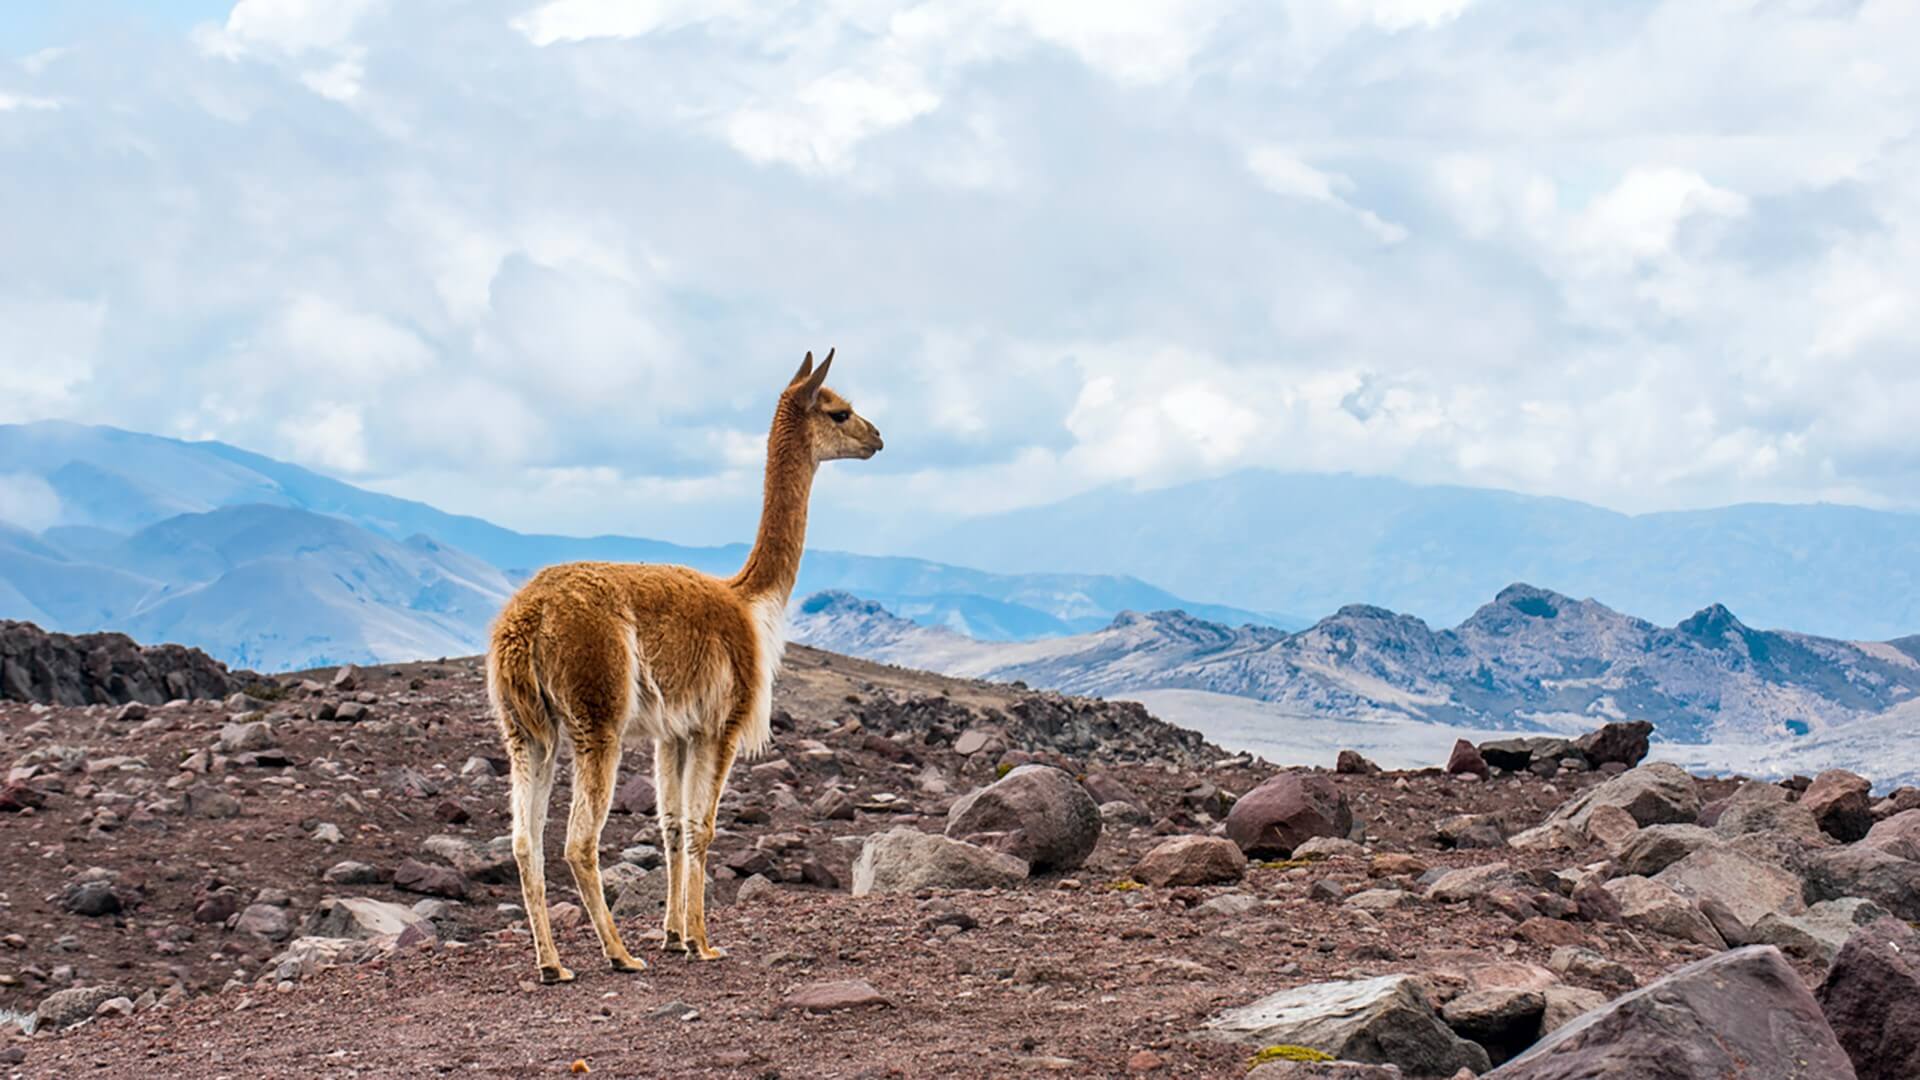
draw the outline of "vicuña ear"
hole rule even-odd
[[[813,357],[810,350],[805,355],[803,363],[788,385],[791,387],[799,383],[810,375],[813,369]]]
[[[803,405],[810,407],[815,403],[819,391],[823,386],[833,359],[833,352],[831,348],[825,359],[806,377],[799,387],[799,395]]]

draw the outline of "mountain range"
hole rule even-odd
[[[808,597],[793,612],[795,640],[884,662],[1104,696],[1124,696],[1146,691],[1198,691],[1270,703],[1286,715],[1371,721],[1395,721],[1481,730],[1576,732],[1619,717],[1651,720],[1665,741],[1755,743],[1829,737],[1851,725],[1920,700],[1920,636],[1885,642],[1856,642],[1748,627],[1723,606],[1713,604],[1668,627],[1552,591],[1518,583],[1504,589],[1456,627],[1436,630],[1417,617],[1353,604],[1299,632],[1252,626],[1232,627],[1177,611],[1125,612],[1094,633],[1023,643],[987,643],[899,619],[871,601],[840,593]]]
[[[971,518],[934,528],[905,544],[913,553],[1008,573],[1072,566],[1085,572],[1140,575],[1175,593],[1268,611],[1318,614],[1359,602],[1416,615],[1434,625],[1455,625],[1510,581],[1531,581],[1671,625],[1714,603],[1726,604],[1752,623],[1844,638],[1885,639],[1920,631],[1920,515],[1833,505],[1756,504],[1631,516],[1566,499],[1339,474],[1305,475],[1253,470],[1155,490],[1106,487],[1043,506]]]
[[[487,624],[516,584],[542,565],[580,559],[669,562],[726,575],[741,565],[746,545],[694,547],[625,536],[573,537],[527,534],[352,485],[219,442],[191,442],[103,427],[43,422],[0,426],[0,482],[38,497],[36,531],[0,523],[0,615],[68,633],[115,628],[145,640],[192,644],[229,663],[267,671],[331,664],[467,654],[483,649]],[[1129,607],[1177,607],[1236,622],[1271,623],[1266,613],[1189,601],[1128,576],[1067,573],[996,574],[925,560],[814,550],[805,557],[800,588],[854,590],[918,619],[987,640],[1016,640],[1094,630]]]

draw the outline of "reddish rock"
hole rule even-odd
[[[1861,1080],[1909,1080],[1920,1075],[1920,935],[1897,919],[1883,918],[1850,935],[1816,993],[1820,1005]]]
[[[1469,740],[1459,739],[1455,743],[1445,768],[1448,774],[1471,774],[1486,778],[1491,770],[1477,748]]]
[[[395,887],[401,890],[418,894],[463,900],[467,894],[467,883],[459,872],[449,867],[429,865],[413,859],[406,859],[395,869],[393,881]]]
[[[1630,768],[1636,766],[1649,752],[1649,739],[1654,726],[1650,721],[1639,720],[1623,722],[1612,722],[1575,740],[1575,748],[1595,767],[1616,764]]]
[[[785,1008],[817,1013],[867,1007],[891,1007],[891,1002],[867,981],[856,979],[816,983],[802,987],[788,994],[783,1003]]]
[[[21,781],[0,786],[0,812],[16,813],[28,810],[42,808],[45,804],[45,795]]]
[[[1844,842],[1852,842],[1865,836],[1873,823],[1869,781],[1855,774],[1841,769],[1831,769],[1821,773],[1814,779],[1801,799],[1801,805],[1807,809],[1824,832]]]
[[[1288,856],[1297,845],[1315,836],[1347,837],[1354,821],[1345,796],[1334,781],[1324,776],[1283,772],[1267,780],[1235,801],[1225,821],[1226,833],[1247,856]]]
[[[1895,814],[1873,825],[1862,842],[1866,845],[1905,859],[1920,861],[1920,808]]]
[[[1155,886],[1189,886],[1237,881],[1245,874],[1247,858],[1234,842],[1219,837],[1181,836],[1162,841],[1139,860],[1132,872],[1133,877],[1142,883]]]
[[[1558,1028],[1520,1056],[1486,1075],[1489,1080],[1589,1080],[1596,1077],[1635,1077],[1650,1080],[1829,1080],[1844,1080],[1855,1071],[1813,997],[1778,951],[1769,946],[1754,946],[1720,954],[1686,966],[1644,988],[1629,993]]]
[[[637,815],[652,815],[656,808],[656,792],[652,782],[647,776],[635,774],[619,787],[610,808],[617,813]]]
[[[1379,766],[1356,751],[1344,748],[1337,755],[1335,770],[1338,774],[1357,775],[1367,775],[1376,774],[1381,771]]]
[[[1127,1070],[1132,1073],[1147,1073],[1162,1069],[1166,1063],[1161,1057],[1150,1050],[1140,1050],[1131,1055],[1127,1062]]]

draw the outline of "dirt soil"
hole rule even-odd
[[[721,815],[710,929],[731,957],[706,965],[659,953],[656,919],[623,918],[622,934],[653,966],[636,976],[606,971],[584,922],[560,930],[562,958],[581,974],[573,985],[539,987],[514,881],[472,882],[439,922],[440,940],[291,982],[276,982],[270,961],[285,945],[194,915],[213,898],[285,906],[295,933],[323,897],[355,895],[412,904],[423,898],[386,884],[333,886],[320,875],[342,859],[390,870],[441,832],[483,841],[507,832],[505,780],[468,760],[500,754],[475,659],[364,669],[352,690],[301,692],[289,676],[267,704],[276,744],[259,758],[208,752],[234,710],[221,702],[178,703],[123,722],[111,707],[0,706],[7,759],[43,759],[30,784],[46,796],[41,808],[0,816],[0,1009],[23,1014],[60,987],[111,984],[165,1003],[51,1034],[0,1036],[0,1076],[235,1077],[599,1074],[620,1077],[846,1077],[1242,1075],[1249,1051],[1192,1037],[1208,1014],[1300,983],[1401,972],[1424,974],[1442,994],[1478,965],[1514,960],[1545,966],[1555,944],[1586,943],[1646,979],[1708,950],[1612,923],[1519,921],[1485,905],[1412,902],[1393,910],[1362,912],[1336,899],[1366,886],[1414,886],[1411,872],[1376,881],[1369,856],[1253,868],[1238,885],[1144,889],[1125,881],[1134,860],[1167,835],[1217,829],[1218,789],[1243,793],[1276,770],[1263,762],[1154,763],[1150,747],[1100,744],[1054,761],[1109,777],[1138,795],[1143,824],[1108,827],[1086,866],[1009,890],[853,898],[845,889],[861,836],[902,824],[938,832],[953,798],[993,778],[1000,748],[963,757],[952,746],[956,726],[999,730],[1020,711],[1092,708],[1010,687],[953,680],[795,648],[777,691],[776,757],[793,769],[738,767]],[[1603,851],[1441,850],[1434,824],[1456,813],[1500,813],[1514,830],[1532,825],[1596,776],[1468,782],[1430,771],[1335,777],[1363,824],[1367,853],[1412,852],[1426,869],[1501,861],[1548,870],[1605,859]],[[783,1007],[788,993],[816,982],[866,980],[885,1003],[815,1015]],[[93,866],[115,872],[122,911],[90,916],[67,911],[62,897]],[[603,859],[658,838],[650,814],[614,815],[602,839]],[[736,903],[741,868],[771,835],[774,889]],[[551,900],[573,898],[560,853],[567,793],[561,790],[547,841]],[[819,820],[810,805],[829,785],[845,788],[862,807],[850,820]],[[1199,905],[1228,892],[1262,901],[1242,914],[1210,914]],[[312,715],[342,701],[366,704],[367,717],[348,724]],[[199,816],[210,789],[238,799],[237,817]],[[803,862],[825,868],[837,888],[802,882]],[[622,775],[649,775],[645,753],[631,752]],[[338,844],[313,838],[324,824],[339,829]]]

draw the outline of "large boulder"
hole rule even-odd
[[[1549,816],[1549,821],[1561,821],[1583,830],[1594,808],[1604,805],[1616,806],[1626,810],[1641,827],[1671,823],[1692,823],[1699,814],[1701,801],[1692,777],[1677,765],[1661,762],[1639,766],[1595,786],[1567,801]]]
[[[1450,774],[1470,774],[1485,778],[1489,775],[1490,771],[1488,764],[1472,743],[1464,739],[1458,739],[1452,749],[1444,770]]]
[[[1874,824],[1869,830],[1862,841],[1865,845],[1879,849],[1895,856],[1911,860],[1920,860],[1920,808],[1896,813]]]
[[[1713,825],[1716,834],[1727,839],[1758,833],[1785,837],[1803,845],[1816,845],[1828,842],[1813,815],[1804,804],[1791,801],[1789,791],[1775,784],[1753,781],[1742,786],[1725,803]]]
[[[1826,965],[1831,964],[1848,939],[1861,927],[1888,916],[1884,908],[1868,899],[1852,897],[1814,903],[1801,915],[1764,915],[1754,927],[1752,943],[1772,945],[1791,955]]]
[[[1920,934],[1894,918],[1883,918],[1853,934],[1842,948],[1815,994],[1828,1020],[1861,1080],[1910,1080],[1920,1076]]]
[[[1639,765],[1649,751],[1649,739],[1654,727],[1648,720],[1609,722],[1600,728],[1581,736],[1574,741],[1574,748],[1594,767],[1612,763],[1633,767]]]
[[[1711,830],[1691,824],[1665,824],[1646,827],[1634,833],[1619,851],[1616,861],[1621,874],[1653,876],[1697,851],[1719,845],[1720,840]]]
[[[1414,976],[1388,975],[1370,979],[1312,984],[1276,993],[1244,1006],[1223,1012],[1207,1020],[1202,1035],[1260,1048],[1280,1044],[1306,1047],[1342,1060],[1396,1065],[1412,1076],[1450,1076],[1461,1068],[1484,1072],[1491,1064],[1483,1047],[1458,1037],[1433,1010]]]
[[[1817,775],[1800,800],[1801,805],[1808,810],[1820,828],[1829,835],[1843,842],[1850,842],[1861,839],[1873,824],[1872,814],[1871,785],[1865,778],[1846,770],[1830,769]]]
[[[1603,887],[1619,904],[1621,920],[1626,924],[1719,949],[1726,947],[1722,936],[1693,900],[1664,884],[1638,875],[1609,880]]]
[[[1487,1075],[1487,1080],[1590,1080],[1601,1076],[1642,1080],[1846,1080],[1856,1074],[1814,998],[1778,951],[1768,946],[1754,946],[1723,953],[1686,966],[1641,989],[1626,994],[1548,1034],[1525,1053]]]
[[[1180,836],[1165,840],[1146,853],[1131,871],[1134,879],[1150,886],[1189,886],[1234,882],[1245,874],[1247,859],[1236,844],[1224,838],[1207,836]]]
[[[1346,797],[1335,782],[1323,776],[1283,772],[1265,781],[1235,801],[1226,819],[1226,833],[1249,857],[1289,856],[1295,846],[1315,836],[1347,837],[1354,821]]]
[[[945,835],[956,839],[971,840],[1026,860],[1031,871],[1070,871],[1082,865],[1100,838],[1102,823],[1099,807],[1090,794],[1065,771],[1046,765],[1030,764],[1016,767],[993,784],[959,799],[950,810]]]
[[[1479,1044],[1487,1050],[1495,1064],[1510,1059],[1538,1039],[1546,1006],[1544,989],[1496,987],[1467,992],[1449,1001],[1442,1009],[1442,1017],[1458,1034]]]
[[[1842,848],[1814,853],[1805,866],[1806,893],[1810,900],[1830,900],[1861,896],[1873,900],[1897,917],[1911,921],[1920,921],[1920,863],[1893,855],[1883,849],[1856,844]]]
[[[1730,944],[1743,945],[1755,942],[1754,928],[1767,915],[1799,915],[1807,911],[1801,877],[1779,866],[1757,860],[1724,848],[1702,848],[1664,869],[1652,879],[1694,899],[1715,927]]]
[[[912,892],[922,888],[977,889],[1015,886],[1028,876],[1028,864],[1015,856],[903,826],[868,837],[852,868],[852,894]]]

